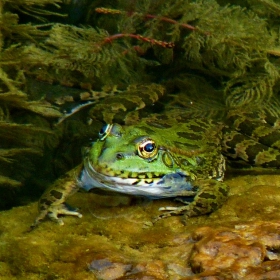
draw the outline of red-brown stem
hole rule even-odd
[[[145,17],[149,19],[152,19],[156,18],[161,20],[162,21],[174,24],[180,24],[178,25],[184,28],[192,30],[196,30],[196,27],[193,26],[188,24],[183,23],[179,23],[179,22],[170,18],[157,16],[149,14],[145,15]]]
[[[151,19],[157,18],[160,19],[162,21],[167,22],[173,24],[179,24],[179,26],[180,26],[187,29],[194,30],[192,31],[196,30],[196,27],[193,26],[185,23],[180,23],[177,21],[170,18],[157,16],[155,15],[148,14],[143,16],[146,17],[144,18]],[[96,8],[95,11],[99,13],[110,14],[122,14],[126,12],[120,10],[114,9],[112,9],[100,7],[101,8]],[[136,13],[129,13],[129,17],[130,16]]]
[[[97,8],[94,10],[98,13],[109,14],[120,14],[124,13],[123,11],[115,9],[112,9],[100,7],[98,8]]]
[[[121,38],[128,37],[132,38],[146,42],[153,44],[151,45],[157,45],[166,48],[172,48],[174,47],[174,43],[170,42],[168,42],[157,40],[152,38],[144,37],[141,35],[137,34],[133,34],[119,33],[121,34],[116,34],[105,38],[104,43],[112,42],[114,40]]]

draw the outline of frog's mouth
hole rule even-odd
[[[95,188],[122,193],[139,196],[144,196],[154,198],[159,198],[181,196],[192,196],[196,194],[196,191],[192,185],[192,181],[188,176],[181,172],[177,172],[164,175],[161,177],[153,178],[148,180],[139,178],[123,178],[115,176],[108,176],[96,171],[88,159],[85,159],[84,164],[84,168],[78,180],[80,187],[88,191],[89,190]]]

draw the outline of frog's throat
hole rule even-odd
[[[90,162],[88,158],[85,158],[84,163],[84,168],[82,172],[78,179],[78,183],[81,188],[88,190],[95,188],[111,191],[123,193],[132,195],[143,196],[154,198],[174,197],[180,195],[187,190],[192,193],[192,186],[190,178],[186,175],[181,172],[172,173],[155,178],[150,179],[146,178],[123,178],[115,176],[111,176],[105,175],[101,173],[94,169]]]

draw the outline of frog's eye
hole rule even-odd
[[[103,126],[99,132],[99,138],[100,140],[104,140],[107,137],[111,130],[113,126],[112,124],[107,124]]]
[[[137,148],[139,156],[145,159],[149,159],[154,157],[157,154],[158,150],[158,149],[154,140],[147,138],[146,138],[138,144],[138,148]]]

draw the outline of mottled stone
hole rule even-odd
[[[98,260],[93,260],[89,265],[88,267],[91,272],[93,272],[98,279],[108,280],[112,280],[117,279],[123,276],[128,272],[131,271],[132,265],[117,262],[113,262],[107,259],[96,259]]]
[[[240,279],[250,274],[267,273],[262,267],[266,260],[277,260],[276,270],[279,270],[280,260],[280,252],[278,248],[280,248],[280,222],[254,222],[256,223],[240,224],[236,225],[234,229],[221,227],[219,228],[204,227],[197,230],[193,233],[192,237],[195,242],[190,259],[190,265],[195,273],[206,272],[215,272],[216,274],[221,271],[229,271],[233,279]]]

